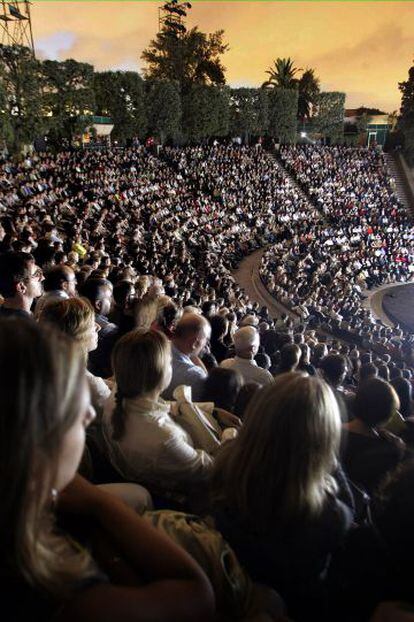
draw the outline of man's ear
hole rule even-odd
[[[20,282],[16,283],[16,294],[23,296],[25,295],[27,291],[27,287],[24,281],[18,281]]]
[[[96,300],[94,306],[96,312],[99,313],[101,312],[102,308],[102,301],[100,300]]]

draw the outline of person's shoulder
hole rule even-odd
[[[227,358],[222,361],[219,366],[222,368],[226,368],[233,367],[235,363],[235,359],[233,358]]]

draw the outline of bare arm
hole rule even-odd
[[[77,476],[62,495],[60,505],[64,511],[86,514],[95,518],[99,526],[108,536],[108,546],[106,552],[100,551],[97,557],[113,581],[124,585],[100,584],[80,591],[65,608],[60,617],[60,622],[86,620],[104,622],[155,621],[176,620],[180,622],[198,620],[202,622],[212,619],[214,611],[214,598],[210,584],[203,572],[191,557],[162,533],[151,526],[121,501],[104,492]],[[109,552],[114,562],[111,566],[105,558]]]

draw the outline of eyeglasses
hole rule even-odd
[[[38,267],[32,275],[30,275],[30,278],[34,278],[39,279],[43,277],[43,273],[42,269],[39,268]]]

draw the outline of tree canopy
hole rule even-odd
[[[414,164],[414,65],[409,69],[408,78],[406,81],[399,83],[399,89],[402,93],[399,122],[398,127],[404,135],[404,150],[407,158],[410,164]]]
[[[161,29],[140,56],[146,64],[144,74],[146,78],[152,80],[177,82],[181,92],[187,92],[193,84],[210,85],[225,85],[225,70],[220,57],[227,51],[228,46],[224,41],[224,30],[219,30],[210,34],[203,33],[196,26],[188,31],[184,23],[188,9],[184,8],[179,18],[170,13],[163,21]],[[164,6],[164,11],[174,10],[170,3]]]

